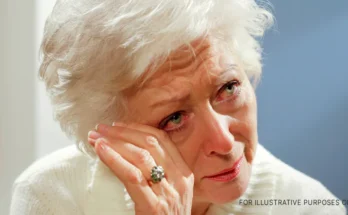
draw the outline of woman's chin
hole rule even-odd
[[[211,194],[211,199],[212,203],[219,204],[224,204],[233,201],[237,199],[243,195],[247,188],[247,185],[241,184],[240,183],[237,187],[235,186],[232,188],[227,188],[226,186],[226,189],[222,190],[219,192],[215,192]],[[231,190],[230,192],[226,190]]]

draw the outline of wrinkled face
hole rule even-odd
[[[254,91],[246,75],[235,58],[230,55],[217,51],[207,39],[192,44],[195,50],[196,58],[192,57],[190,52],[179,49],[171,54],[169,59],[150,77],[142,88],[129,97],[129,110],[134,121],[153,126],[167,132],[169,136],[194,174],[195,178],[194,195],[194,202],[223,203],[234,200],[241,196],[246,189],[250,177],[251,167],[257,141],[257,125],[256,102]],[[232,181],[217,181],[206,177],[213,175],[225,169],[231,168],[241,157],[240,172]]]

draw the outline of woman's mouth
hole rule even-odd
[[[225,182],[230,181],[236,178],[239,174],[242,161],[243,155],[238,159],[231,168],[223,170],[216,174],[209,176],[204,177],[211,180],[222,182]]]

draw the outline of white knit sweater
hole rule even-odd
[[[77,150],[75,146],[70,146],[55,152],[39,160],[32,165],[18,177],[13,186],[12,200],[10,212],[11,215],[128,215],[134,214],[133,203],[121,182],[113,174],[100,160],[94,160]],[[212,205],[206,215],[268,214],[279,215],[292,215],[296,214],[317,215],[325,214],[340,215],[346,215],[346,209],[336,197],[319,182],[296,170],[276,158],[261,145],[258,146],[249,185],[246,191],[240,199],[249,200],[249,204],[240,204],[239,199],[223,205]],[[332,200],[340,202],[340,205],[326,205],[322,203],[318,205],[304,205],[304,200]],[[298,202],[291,205],[280,205],[275,202],[279,200],[286,201],[289,199],[301,201],[301,206]]]

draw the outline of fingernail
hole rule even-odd
[[[96,140],[97,139],[103,136],[99,133],[95,131],[92,130],[88,132],[88,138]]]
[[[102,133],[105,133],[109,127],[108,125],[102,124],[97,124],[95,127],[95,131]]]
[[[95,144],[96,140],[94,139],[88,138],[88,143],[93,146],[95,146]]]
[[[126,124],[122,122],[114,122],[113,121],[112,126],[125,126]]]
[[[105,140],[101,139],[98,139],[96,142],[96,148],[98,148],[98,146],[101,150],[105,151],[109,149],[109,148],[106,144]]]

